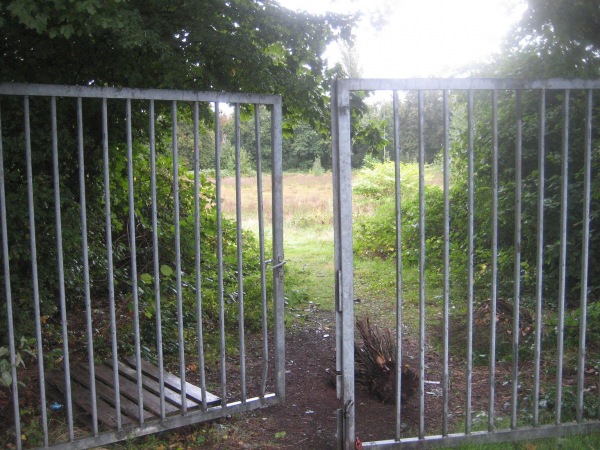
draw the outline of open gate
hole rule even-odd
[[[600,112],[592,100],[600,88],[599,80],[406,79],[402,80],[347,79],[333,82],[332,107],[337,344],[338,436],[339,448],[422,448],[558,436],[600,430],[598,361],[587,355],[592,346],[597,357],[598,326],[589,324],[587,317],[597,306],[597,280],[589,249],[597,224],[598,209],[594,167],[598,167],[598,123]],[[395,285],[396,374],[400,374],[408,360],[419,376],[417,393],[409,407],[418,412],[416,422],[406,427],[402,420],[407,411],[401,407],[402,376],[395,378],[395,405],[390,415],[379,420],[389,422],[389,434],[365,443],[365,428],[359,431],[355,387],[355,325],[352,168],[353,133],[360,128],[353,120],[351,97],[360,91],[388,91],[392,110],[393,135],[390,159],[395,166],[394,223]],[[410,125],[401,120],[400,108],[412,94],[417,133],[418,204],[416,245],[408,249],[402,233],[403,220],[401,170],[407,151],[402,136]],[[443,176],[437,214],[443,216],[436,235],[425,227],[429,216],[425,156],[430,120],[444,131],[436,151]],[[419,279],[415,303],[408,304],[403,276],[410,263],[402,260],[406,250],[416,251],[415,269]],[[460,204],[451,197],[453,179],[451,154],[464,160],[465,182]],[[487,401],[473,408],[474,376],[486,383]],[[453,244],[461,242],[461,280],[455,277]],[[417,332],[407,334],[405,317],[410,306],[418,310],[416,322],[408,324]],[[433,95],[437,100],[439,114],[433,119],[425,101]],[[512,201],[498,206],[499,191],[510,189]],[[408,356],[403,348],[408,340],[416,341],[417,354]],[[464,216],[465,229],[457,234],[452,218]],[[485,355],[475,354],[474,344],[481,348],[479,340],[486,341]],[[475,213],[486,204],[490,214],[484,219]],[[454,320],[462,314],[464,328],[451,327]],[[429,261],[437,261],[437,274],[429,275]],[[439,387],[439,395],[431,395],[430,381]],[[456,295],[453,288],[462,281],[465,288]],[[433,328],[441,330],[439,342],[435,342]],[[572,342],[567,355],[565,344],[567,338]],[[432,414],[440,419],[431,424]],[[432,238],[440,245],[430,246]],[[455,342],[463,343],[458,352]]]
[[[0,84],[0,190],[2,245],[2,329],[8,331],[0,338],[4,430],[0,439],[2,446],[29,447],[87,448],[280,403],[285,395],[284,338],[281,97],[171,90],[147,90],[92,87]],[[244,184],[256,194],[253,205],[242,205],[241,193]],[[255,234],[242,229],[245,218],[253,221]]]

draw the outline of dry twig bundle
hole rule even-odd
[[[385,403],[394,403],[396,396],[396,375],[397,371],[396,356],[396,338],[391,329],[383,329],[370,323],[369,317],[356,320],[356,327],[362,341],[355,344],[355,379],[357,383],[366,387]],[[406,365],[401,372],[401,398],[403,403],[414,395],[418,388],[418,375]]]

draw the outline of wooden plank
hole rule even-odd
[[[181,382],[180,378],[166,371],[164,373],[164,379],[165,385],[177,392],[181,393]],[[187,397],[192,399],[197,402],[202,403],[202,389],[186,381],[186,393]],[[142,371],[156,380],[158,380],[158,368],[144,360],[141,359]],[[206,394],[208,406],[220,403],[220,398],[207,391]],[[136,368],[136,361],[135,357],[131,356],[124,359],[131,367]]]
[[[132,381],[119,374],[120,393],[136,403],[138,400],[138,390],[137,383]],[[160,417],[160,399],[155,395],[148,391],[143,391],[143,404],[144,408],[152,412],[155,416]],[[96,369],[96,379],[108,384],[112,383],[113,377],[112,369],[106,366],[98,366]],[[179,410],[165,401],[165,409],[166,413],[171,413]]]
[[[102,380],[96,379],[96,389],[97,395],[109,404],[114,409],[115,402],[113,380],[111,376],[110,384],[106,384]],[[120,402],[122,417],[122,421],[124,415],[134,418],[139,423],[138,417],[139,411],[137,403],[120,394]],[[85,367],[79,367],[71,371],[71,377],[88,389],[90,389],[89,382],[89,370],[86,365]],[[144,419],[147,420],[154,418],[153,414],[147,411],[144,411]],[[97,371],[99,366],[96,366]]]
[[[167,386],[165,386],[164,391],[165,400],[171,403],[179,409],[181,409],[181,401],[182,397],[180,392],[177,392],[171,389]],[[159,382],[144,374],[142,376],[142,382],[145,390],[147,390],[160,397],[160,387]],[[119,373],[131,380],[136,381],[137,377],[137,373],[135,369],[122,362],[118,362]],[[187,409],[199,408],[199,404],[190,399],[186,399],[186,405]]]
[[[91,403],[90,392],[87,388],[83,387],[77,383],[71,383],[71,391],[73,403],[83,409],[87,414],[91,415],[92,407]],[[112,429],[116,429],[117,425],[114,408],[109,405],[101,399],[96,401],[98,421]],[[47,381],[53,384],[64,396],[65,388],[65,381],[64,372],[49,372],[46,376]],[[122,426],[131,425],[131,421],[125,417],[122,417]],[[77,417],[80,421],[82,417]]]

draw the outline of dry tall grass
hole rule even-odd
[[[284,225],[288,227],[306,227],[321,224],[333,224],[333,201],[331,172],[326,174],[317,176],[308,174],[285,174],[283,180],[283,203]],[[257,229],[258,219],[257,212],[258,208],[257,181],[255,177],[242,178],[241,190],[242,216],[243,227],[252,230]],[[222,182],[223,213],[228,217],[234,218],[236,214],[236,193],[235,178],[225,178]],[[263,198],[265,225],[270,225],[272,215],[271,206],[272,189],[270,176],[263,176]]]

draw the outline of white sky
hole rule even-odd
[[[366,78],[395,78],[441,76],[452,76],[462,67],[487,60],[492,54],[499,51],[501,42],[513,23],[520,18],[525,8],[524,0],[279,0],[280,4],[293,10],[303,10],[317,14],[327,11],[340,12],[362,11],[364,15],[356,32],[356,47],[362,69],[362,76]],[[326,55],[331,64],[339,61],[339,51],[335,47],[329,49]],[[371,19],[383,13],[386,23],[378,29],[371,24]]]

